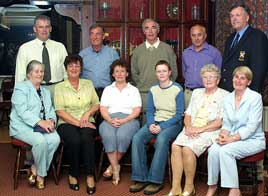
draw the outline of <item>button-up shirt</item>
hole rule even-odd
[[[185,86],[189,88],[196,88],[203,87],[203,83],[200,75],[200,71],[203,66],[207,64],[215,64],[220,70],[222,62],[222,57],[220,51],[216,48],[206,42],[205,41],[204,46],[201,50],[197,52],[194,47],[193,45],[185,49],[182,55],[182,72],[185,79]]]
[[[146,48],[148,49],[152,47],[154,48],[158,48],[158,47],[160,43],[160,41],[158,37],[156,41],[154,44],[150,44],[146,39],[145,44]]]
[[[15,78],[16,82],[25,80],[26,78],[26,68],[29,62],[33,60],[37,60],[41,62],[42,62],[43,41],[39,40],[37,38],[33,40],[25,43],[26,44],[21,45],[18,52],[16,62],[16,69]],[[49,82],[53,83],[61,81],[65,78],[67,77],[66,71],[64,65],[64,61],[67,55],[67,52],[65,47],[62,43],[52,40],[48,39],[45,43],[48,50],[51,69],[51,79]]]
[[[78,90],[75,90],[68,80],[63,81],[65,82],[60,83],[55,86],[54,100],[55,110],[63,110],[71,115],[75,118],[79,120],[80,120],[83,114],[95,105],[99,105],[99,100],[92,83],[90,80],[79,79],[79,85]],[[59,125],[66,122],[61,118],[59,118],[58,125]],[[95,122],[94,118],[91,116],[89,120],[91,122]]]
[[[119,57],[116,51],[113,49],[109,47],[105,46],[103,46],[101,50],[97,52],[93,50],[92,46],[88,46],[90,47],[84,49],[84,50],[80,51],[79,55],[83,58],[83,63],[84,63],[82,72],[81,77],[85,79],[90,79],[93,83],[95,88],[103,88],[111,84],[110,75],[110,66],[114,60],[118,59]]]

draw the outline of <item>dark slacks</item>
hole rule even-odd
[[[79,175],[80,163],[80,158],[82,158],[84,164],[86,175],[94,175],[95,161],[95,139],[96,131],[95,129],[87,128],[82,128],[69,124],[65,123],[67,124],[62,124],[58,127],[57,131],[61,138],[64,142],[64,150],[68,160],[67,161],[69,162],[70,166],[69,174],[74,177],[78,177]]]

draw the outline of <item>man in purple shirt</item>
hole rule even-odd
[[[216,48],[206,42],[206,38],[207,36],[205,27],[201,25],[197,24],[190,28],[190,33],[192,44],[190,47],[186,48],[182,54],[182,70],[183,76],[185,80],[185,90],[184,94],[185,100],[185,108],[187,108],[192,94],[192,91],[197,88],[203,87],[203,83],[200,74],[200,70],[204,65],[209,64],[214,64],[220,68],[222,63],[222,57],[220,51]]]

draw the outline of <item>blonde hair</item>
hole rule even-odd
[[[253,77],[253,74],[251,70],[248,66],[240,66],[236,68],[233,72],[232,77],[234,77],[234,75],[238,72],[240,72],[244,74],[249,81],[252,81]]]

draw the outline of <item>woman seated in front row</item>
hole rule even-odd
[[[172,188],[168,196],[191,196],[195,194],[194,184],[194,180],[196,168],[196,157],[199,157],[212,143],[213,139],[215,139],[218,133],[222,123],[223,103],[223,98],[229,93],[217,86],[220,80],[220,70],[213,64],[209,64],[202,67],[200,74],[205,88],[202,88],[194,90],[188,107],[185,112],[184,125],[184,129],[178,136],[172,145],[172,156],[171,156],[173,176],[172,184]],[[182,192],[181,180],[183,172],[185,173],[185,182],[184,191]]]
[[[263,109],[262,98],[260,94],[252,90],[248,87],[252,81],[253,75],[250,69],[245,66],[240,66],[235,69],[233,73],[233,83],[234,91],[224,98],[224,104],[223,125],[215,143],[210,147],[208,157],[208,183],[209,187],[206,196],[212,196],[216,193],[219,174],[221,175],[221,187],[229,188],[229,196],[240,196],[238,173],[236,161],[245,157],[253,155],[265,149],[265,140],[264,133],[262,129],[262,111]]]
[[[96,128],[94,124],[94,119],[93,117],[95,113],[99,108],[99,101],[92,82],[89,80],[79,79],[79,78],[83,64],[82,59],[79,55],[70,55],[66,57],[64,64],[68,75],[68,79],[61,83],[55,86],[54,102],[57,115],[59,116],[59,119],[57,131],[64,142],[64,150],[70,165],[69,176],[69,185],[70,189],[77,191],[79,190],[79,185],[78,180],[80,165],[80,156],[82,159],[87,179],[87,193],[92,195],[96,191],[94,179],[95,157],[94,158],[95,150],[95,142]]]
[[[137,88],[128,83],[129,77],[129,69],[125,62],[123,62],[120,60],[116,60],[111,64],[110,68],[110,72],[111,80],[114,81],[111,85],[106,87],[103,92],[101,99],[100,110],[102,116],[104,120],[100,126],[99,131],[102,138],[103,143],[110,162],[110,166],[107,169],[103,174],[104,177],[107,178],[113,177],[112,183],[116,186],[119,182],[120,178],[119,174],[120,170],[119,162],[124,154],[127,150],[131,142],[133,135],[138,131],[140,127],[138,117],[140,113],[141,109],[141,98],[139,92]]]
[[[40,85],[43,80],[44,72],[44,65],[36,60],[32,60],[27,66],[26,70],[27,80],[23,82],[18,82],[15,86],[11,101],[12,103],[12,108],[10,118],[10,136],[23,141],[32,146],[31,150],[33,155],[34,163],[31,167],[31,173],[28,179],[29,184],[35,185],[37,189],[45,189],[44,178],[47,174],[48,170],[54,154],[59,144],[60,140],[59,136],[55,130],[56,116],[51,100],[50,92],[45,88]]]
[[[147,121],[145,125],[134,135],[132,145],[132,174],[131,178],[136,184],[131,185],[129,191],[132,192],[138,192],[144,189],[144,194],[150,195],[159,192],[163,187],[164,178],[166,162],[171,141],[173,141],[181,130],[182,123],[181,121],[184,108],[183,88],[177,83],[170,80],[172,71],[168,61],[162,60],[155,65],[155,72],[158,83],[151,87],[148,94],[148,101],[146,109],[146,115]],[[147,167],[147,156],[146,147],[152,138],[156,139],[154,146],[155,150],[150,168]]]

